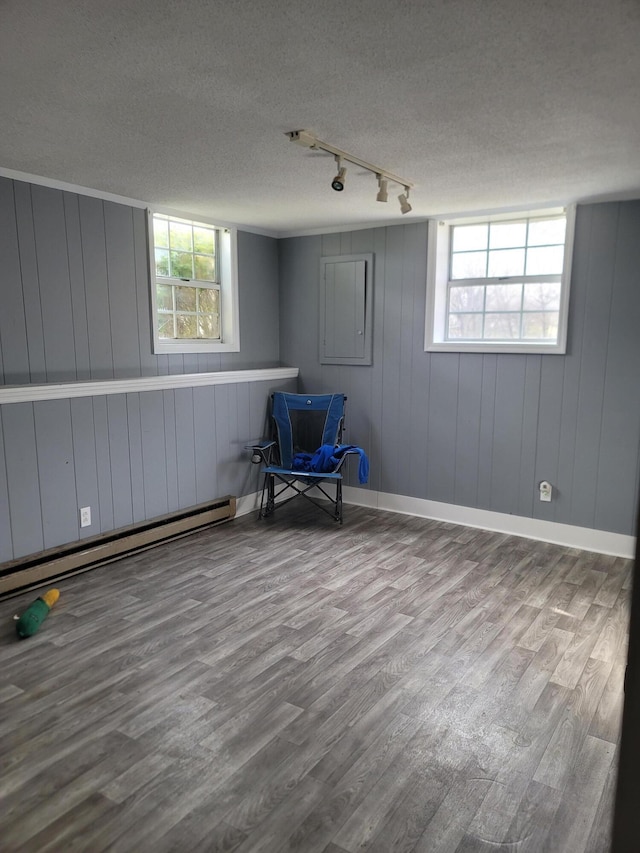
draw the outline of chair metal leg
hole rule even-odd
[[[267,496],[266,507],[262,517],[270,516],[275,510],[275,479],[272,475],[266,474],[267,482]]]

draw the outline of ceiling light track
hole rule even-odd
[[[351,163],[375,174],[378,182],[378,192],[375,200],[386,203],[388,197],[387,186],[389,182],[397,184],[404,188],[404,193],[398,196],[402,214],[410,212],[412,208],[408,201],[409,191],[415,184],[387,170],[363,160],[326,142],[320,140],[307,130],[295,130],[286,133],[290,140],[310,149],[322,151],[334,155],[338,168],[338,172],[331,182],[332,188],[337,191],[344,191],[346,175],[346,169],[343,165],[343,161]]]

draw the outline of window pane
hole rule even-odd
[[[193,256],[192,254],[173,252],[170,253],[171,263],[171,277],[190,279],[194,278],[192,264]]]
[[[158,326],[158,334],[160,338],[165,338],[173,339],[173,315],[159,315],[157,320]]]
[[[524,247],[526,239],[526,222],[509,222],[507,223],[492,223],[490,227],[490,249],[502,248]]]
[[[470,252],[468,253],[454,254],[452,257],[452,266],[451,279],[481,278],[486,277],[486,262],[487,256],[486,252]]]
[[[198,227],[194,227],[193,231],[194,251],[209,254],[214,254],[214,230]]]
[[[157,299],[157,306],[158,310],[166,310],[173,311],[172,289],[171,285],[159,284],[156,289]]]
[[[520,337],[520,319],[521,315],[517,313],[510,314],[506,313],[487,313],[485,316],[485,332],[484,337],[491,339],[515,339]]]
[[[169,224],[167,220],[154,217],[153,222],[154,242],[155,246],[168,248],[169,244]]]
[[[170,245],[171,249],[176,250],[192,251],[192,229],[191,225],[170,221]]]
[[[508,284],[504,285],[488,285],[486,289],[486,311],[503,311],[514,310],[519,311],[521,307],[522,288],[522,284]]]
[[[554,246],[553,247],[533,248],[527,251],[526,275],[534,275],[561,274],[563,268],[564,246]]]
[[[487,248],[488,224],[479,224],[481,225],[454,226],[453,231],[453,252],[467,251]]]
[[[538,245],[565,244],[566,219],[564,217],[555,219],[531,221],[529,227],[528,246]]]
[[[449,326],[448,335],[449,339],[481,339],[482,335],[482,314],[454,314],[449,316]]]
[[[530,339],[557,340],[558,330],[558,320],[559,316],[557,312],[541,312],[537,313],[528,313],[523,315],[523,338]]]
[[[559,310],[561,286],[559,282],[554,282],[550,283],[533,283],[525,285],[523,307],[526,310],[551,310],[555,311]]]
[[[209,314],[200,314],[198,317],[198,337],[203,338],[216,339],[220,337],[219,332],[219,319],[217,315]]]
[[[217,313],[219,309],[219,292],[215,289],[198,288],[198,311],[208,313]]]
[[[195,278],[202,281],[214,281],[214,262],[213,257],[211,257],[200,255],[194,255],[194,260]]]
[[[488,277],[517,276],[522,275],[524,271],[524,263],[525,253],[524,249],[507,249],[492,251],[489,254],[489,258]]]
[[[188,315],[176,314],[177,337],[182,339],[187,338],[197,338],[197,321],[195,315]]]
[[[155,249],[155,256],[156,274],[160,276],[169,276],[169,252],[161,249]]]
[[[183,311],[196,311],[196,288],[192,287],[188,287],[176,286],[175,290],[176,304],[176,310]]]
[[[484,286],[468,286],[466,287],[451,287],[449,293],[449,310],[452,312],[465,311],[483,311],[484,290]]]

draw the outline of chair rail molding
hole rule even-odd
[[[224,384],[235,384],[248,382],[277,381],[298,377],[299,368],[269,368],[183,374],[172,374],[107,380],[0,386],[0,405],[6,404],[109,395],[181,388],[188,388]]]

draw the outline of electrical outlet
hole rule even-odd
[[[540,500],[546,502],[550,502],[552,499],[552,492],[553,488],[551,484],[547,481],[543,481],[539,483]]]
[[[81,507],[80,510],[80,528],[91,526],[91,507]]]

